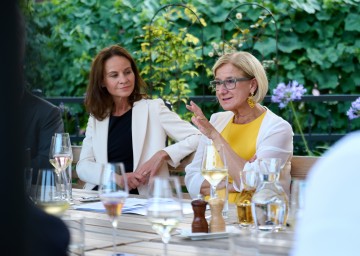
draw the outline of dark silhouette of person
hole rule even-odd
[[[25,196],[23,171],[24,163],[22,156],[24,152],[24,137],[22,129],[27,129],[22,126],[25,113],[21,109],[19,106],[21,95],[24,89],[24,77],[22,67],[24,52],[24,22],[17,1],[9,0],[4,0],[1,5],[0,12],[0,32],[2,40],[0,40],[0,48],[2,51],[0,59],[0,87],[2,91],[0,102],[0,115],[2,119],[0,127],[1,143],[0,149],[1,175],[2,183],[0,190],[2,208],[0,212],[0,226],[3,234],[0,240],[1,255],[27,255],[31,256],[60,255],[67,255],[67,249],[70,237],[69,231],[64,223],[60,218],[53,216],[47,214],[28,201]]]

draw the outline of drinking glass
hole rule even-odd
[[[62,179],[63,188],[64,188],[63,196],[70,201],[72,200],[71,195],[71,173],[70,176],[67,172],[68,167],[71,165],[73,157],[71,143],[69,133],[55,133],[52,137],[50,149],[49,154],[49,159],[50,163],[54,166],[60,179]]]
[[[235,203],[237,207],[237,211],[238,221],[241,228],[249,228],[253,226],[254,220],[252,215],[251,204],[252,198],[256,190],[257,185],[259,180],[258,176],[258,172],[254,164],[256,163],[251,163],[247,162],[244,167],[240,174],[242,184],[243,188],[236,198]]]
[[[100,181],[99,188],[99,196],[104,206],[109,217],[113,228],[113,255],[123,255],[120,253],[116,253],[116,234],[118,223],[118,217],[121,215],[122,209],[129,192],[126,178],[125,169],[123,163],[107,163],[103,165]]]
[[[73,156],[72,155],[72,151],[70,138],[69,133],[55,133],[55,134],[52,138],[51,146],[50,148],[49,159],[50,163],[54,166],[58,173],[59,172],[65,170],[71,164]]]
[[[289,203],[288,198],[279,181],[282,160],[278,158],[264,158],[256,160],[259,176],[259,181],[260,183],[255,192],[252,198],[251,205],[255,224],[258,230],[265,231],[274,231],[276,232],[285,229],[287,218],[288,217]]]
[[[228,167],[226,161],[223,145],[220,145],[217,147],[211,143],[206,145],[204,151],[203,155],[202,162],[201,172],[204,178],[209,182],[211,186],[210,193],[210,199],[215,198],[219,196],[216,189],[218,185],[224,178],[227,183],[228,171]],[[227,197],[227,186],[225,186],[225,193],[222,193],[224,202],[224,208],[222,212],[224,217],[228,216],[227,215],[227,207],[228,209],[227,202],[228,198]]]
[[[149,197],[147,205],[147,220],[152,224],[152,229],[158,233],[161,237],[164,247],[164,255],[168,255],[167,252],[167,245],[171,238],[171,233],[178,225],[181,220],[183,215],[182,208],[182,201],[181,189],[178,177],[156,177],[150,181]]]
[[[302,217],[303,212],[304,208],[305,200],[306,180],[299,179],[293,178],[295,179],[292,179],[291,189],[290,200],[290,209],[289,213],[288,224],[290,224],[290,228],[294,230],[296,226],[296,224]]]
[[[35,204],[49,214],[61,216],[69,207],[69,202],[61,196],[61,192],[59,175],[56,173],[55,169],[39,169],[37,179],[34,200]]]

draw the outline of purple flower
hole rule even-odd
[[[355,119],[359,117],[360,117],[360,97],[358,98],[353,102],[352,102],[351,106],[347,112],[347,116],[348,116],[351,121],[351,119]]]
[[[302,84],[300,84],[296,81],[290,81],[287,85],[284,83],[279,83],[277,87],[273,90],[273,94],[271,98],[272,102],[277,103],[279,103],[279,107],[281,108],[285,108],[288,104],[290,101],[301,100],[301,97],[305,94],[307,90],[304,88]]]

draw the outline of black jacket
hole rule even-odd
[[[33,169],[33,177],[32,184],[36,183],[37,172],[39,168],[50,168],[52,167],[49,161],[49,152],[52,136],[57,132],[64,132],[64,126],[61,114],[60,108],[45,100],[26,91],[25,91],[21,102],[24,113],[23,127],[25,142],[25,149],[30,148],[31,156],[31,166]]]

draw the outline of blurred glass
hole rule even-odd
[[[252,214],[251,205],[252,198],[256,190],[257,184],[258,186],[259,175],[253,163],[248,163],[248,161],[245,165],[243,170],[240,175],[243,188],[236,198],[235,203],[237,207],[237,212],[238,220],[240,227],[247,228],[253,226],[254,222]]]
[[[230,255],[233,256],[251,256],[258,255],[258,250],[257,231],[253,229],[242,229],[235,232],[231,233],[229,237],[229,243]]]
[[[35,193],[34,197],[34,201],[37,206],[46,212],[50,214],[57,215],[62,215],[69,207],[69,203],[62,195],[62,189],[61,191],[62,183],[61,178],[54,169],[39,169],[38,174]]]
[[[290,225],[290,229],[295,229],[296,225],[296,224],[302,217],[304,208],[305,200],[306,180],[298,179],[293,179],[292,182],[291,186],[290,203],[290,210],[288,222]]]
[[[70,233],[70,241],[68,249],[68,255],[71,256],[84,256],[85,254],[85,217],[81,215],[77,214],[76,215],[72,214],[73,215],[66,215],[62,217],[62,219],[66,225]]]

